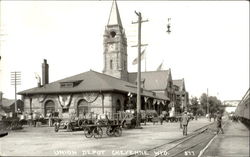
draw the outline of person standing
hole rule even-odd
[[[217,113],[217,134],[218,134],[220,130],[223,135],[224,133],[224,132],[222,128],[222,116],[218,110]]]
[[[185,111],[182,117],[182,121],[183,131],[183,135],[187,135],[187,131],[188,121],[189,119],[188,118],[187,111]]]
[[[164,116],[162,113],[159,117],[160,124],[162,125],[163,124]]]
[[[52,112],[50,110],[48,114],[47,114],[49,118],[49,127],[50,127],[54,126],[52,124]]]
[[[183,129],[182,124],[182,116],[184,115],[181,115],[179,121],[180,119],[180,129]]]

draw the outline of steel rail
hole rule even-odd
[[[194,137],[195,137],[200,134],[206,131],[210,125],[212,125],[215,123],[212,123],[208,124],[202,127],[195,130],[190,134],[187,136],[172,140],[172,141],[165,143],[149,149],[143,150],[146,151],[151,151],[159,148],[164,146],[168,144],[174,143],[180,141],[182,142],[177,143],[175,146],[174,146],[167,150],[168,151],[173,149],[184,142],[189,140]],[[132,154],[128,156],[126,157],[131,157],[139,155],[137,154]],[[156,157],[162,155],[160,154],[158,155],[154,156]],[[183,141],[181,141],[182,139]],[[200,130],[202,131],[199,131]],[[198,131],[200,132],[197,132]]]
[[[198,156],[199,157],[201,157],[203,154],[207,149],[213,141],[217,136],[217,134],[215,134],[208,143],[200,152]],[[222,127],[223,129],[228,123],[228,119]]]
[[[216,136],[217,138],[217,134],[213,135],[211,136],[213,137],[210,137],[206,138],[195,144],[190,146],[190,147],[185,148],[180,151],[179,151],[172,155],[167,156],[169,157],[173,157],[185,151],[195,147],[203,143],[209,143],[204,147],[205,148],[201,150],[198,156],[199,157],[201,157],[205,151],[211,143]],[[178,146],[186,141],[188,140],[186,140],[177,144],[171,148],[166,151],[168,151],[173,149],[174,148]],[[224,128],[228,123],[228,121],[226,121],[223,126],[222,128]],[[158,155],[154,157],[162,156],[161,155],[161,154]],[[212,124],[214,124],[213,122]]]

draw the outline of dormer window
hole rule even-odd
[[[60,82],[60,87],[63,88],[72,88],[77,86],[84,80],[74,80],[74,81]]]
[[[73,82],[62,82],[60,83],[61,87],[62,88],[72,88],[73,86]]]

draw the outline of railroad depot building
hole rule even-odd
[[[37,87],[19,92],[24,102],[24,112],[30,113],[35,112],[39,112],[45,116],[47,116],[49,112],[55,111],[64,116],[69,116],[70,113],[75,113],[78,117],[87,114],[85,113],[106,114],[111,115],[119,111],[124,111],[128,109],[136,109],[137,73],[129,73],[127,69],[127,39],[122,24],[116,1],[113,1],[107,25],[106,24],[103,39],[104,52],[103,50],[104,64],[103,73],[96,72],[92,70],[73,76],[49,83],[49,66],[45,59],[42,65],[42,84],[40,83]],[[178,84],[174,85],[171,74],[171,69],[167,70],[143,72],[141,74],[142,83],[141,90],[141,109],[144,110],[152,109],[160,113],[163,111],[168,111],[176,105],[176,90],[178,87],[178,92],[184,94],[185,100],[189,98],[185,90],[184,81],[183,79],[181,85]]]

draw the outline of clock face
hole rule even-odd
[[[114,51],[115,49],[115,45],[114,44],[110,44],[109,46],[109,50]]]
[[[115,31],[111,31],[110,34],[113,39],[116,35],[116,32]]]

